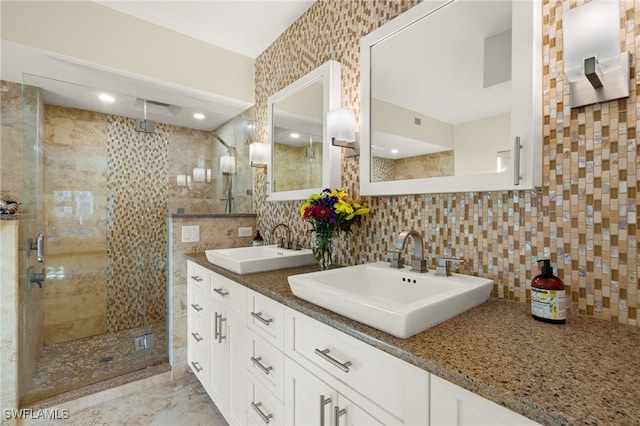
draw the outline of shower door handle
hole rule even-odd
[[[40,264],[44,262],[44,232],[39,232],[35,240],[29,237],[28,244],[29,251],[28,256],[31,250],[35,250],[37,253],[37,260]]]

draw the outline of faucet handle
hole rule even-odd
[[[450,268],[451,263],[465,263],[464,259],[460,258],[461,259],[455,258],[438,258],[437,262],[436,271],[436,275],[444,275],[448,277],[452,275]],[[444,261],[444,265],[440,265],[443,263]]]
[[[387,253],[391,254],[392,258],[391,257],[390,267],[393,268],[399,269],[403,267],[404,265],[404,261],[402,255],[402,251],[400,250],[388,250]]]

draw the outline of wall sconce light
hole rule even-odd
[[[360,152],[359,136],[356,130],[355,114],[353,110],[348,108],[338,108],[328,112],[327,117],[327,124],[328,136],[330,137],[332,145],[349,149],[344,152],[346,157],[358,156]]]
[[[563,19],[563,57],[565,74],[571,85],[570,89],[571,103],[571,108],[622,98],[629,96],[630,71],[629,64],[629,52],[620,52],[620,14],[618,1],[593,0],[588,3],[564,12]]]
[[[265,168],[267,167],[268,145],[262,143],[254,142],[249,145],[249,155],[250,163],[251,167]]]
[[[231,174],[235,173],[235,156],[233,156],[231,152],[228,152],[227,154],[220,157],[220,169],[223,174]]]

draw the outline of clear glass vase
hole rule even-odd
[[[319,265],[321,270],[325,270],[329,269],[333,261],[333,242],[334,232],[331,230],[316,230],[314,233],[314,239],[312,243],[312,250],[315,258]]]

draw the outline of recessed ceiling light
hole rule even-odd
[[[115,102],[115,97],[111,95],[104,93],[102,93],[98,95],[98,96],[100,100],[107,103],[111,103]]]
[[[194,113],[193,116],[195,119],[201,120],[205,118],[205,115],[201,113]]]
[[[292,133],[290,134],[291,138],[292,138],[296,139],[300,137],[300,134],[298,133]]]
[[[393,154],[398,154],[399,152],[399,150],[397,149],[392,149],[391,152]]]

